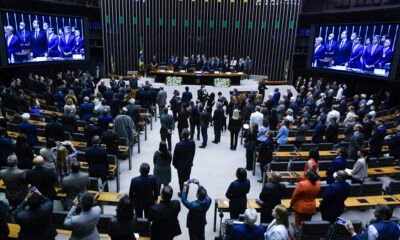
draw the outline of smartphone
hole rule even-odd
[[[36,191],[36,187],[34,186],[33,185],[30,189],[30,192],[33,193]]]
[[[343,218],[339,217],[337,219],[337,224],[339,224],[345,226],[346,226],[347,220]]]
[[[190,179],[189,181],[188,179],[188,184],[193,184],[195,181],[195,179]]]

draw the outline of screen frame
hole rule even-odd
[[[89,32],[89,21],[87,16],[77,15],[72,15],[58,14],[43,12],[29,11],[0,8],[0,30],[3,31],[4,24],[3,21],[3,13],[7,12],[11,12],[27,14],[43,15],[47,16],[58,17],[71,17],[82,18],[84,27],[83,31],[86,37],[84,38],[85,50],[85,60],[68,60],[50,61],[36,62],[20,63],[16,63],[12,64],[8,63],[7,54],[0,54],[0,68],[6,68],[30,66],[36,66],[45,64],[48,65],[56,65],[62,63],[72,64],[87,63],[90,61],[90,48],[89,43],[90,45]],[[0,37],[0,52],[7,52],[7,49],[4,37]]]
[[[366,21],[364,22],[359,22],[331,23],[323,24],[325,23],[315,24],[311,24],[310,29],[310,37],[308,49],[308,54],[306,62],[306,69],[313,72],[320,72],[341,74],[350,76],[365,77],[370,79],[374,79],[382,81],[400,82],[400,76],[396,76],[399,62],[400,52],[400,30],[397,34],[397,42],[395,43],[394,50],[393,58],[390,72],[388,77],[366,74],[335,70],[323,68],[312,68],[312,57],[314,50],[314,42],[316,37],[316,32],[317,26],[332,26],[355,25],[370,25],[368,24],[381,25],[383,24],[388,25],[399,24],[400,26],[400,21],[370,22]]]

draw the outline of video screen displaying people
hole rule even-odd
[[[8,63],[13,64],[33,62],[60,61],[71,60],[84,60],[85,56],[84,25],[83,18],[71,17],[66,17],[43,15],[15,12],[2,12],[3,21]]]
[[[340,25],[318,26],[316,28],[312,61],[312,68],[319,68],[373,75],[384,77],[388,77],[390,72],[395,45],[398,36],[399,24],[382,24],[380,25]]]

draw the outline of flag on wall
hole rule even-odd
[[[144,72],[144,54],[142,48],[139,53],[139,72]]]

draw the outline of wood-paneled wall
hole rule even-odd
[[[273,80],[285,80],[290,72],[301,0],[144,0],[101,0],[101,7],[103,26],[104,52],[104,64],[106,73],[124,74],[129,70],[138,69],[139,50],[143,49],[146,64],[150,62],[152,56],[156,55],[160,61],[166,63],[171,55],[176,55],[180,57],[201,54],[208,56],[218,56],[222,58],[226,53],[231,59],[232,55],[237,58],[249,56],[253,59],[253,74],[267,75]]]

